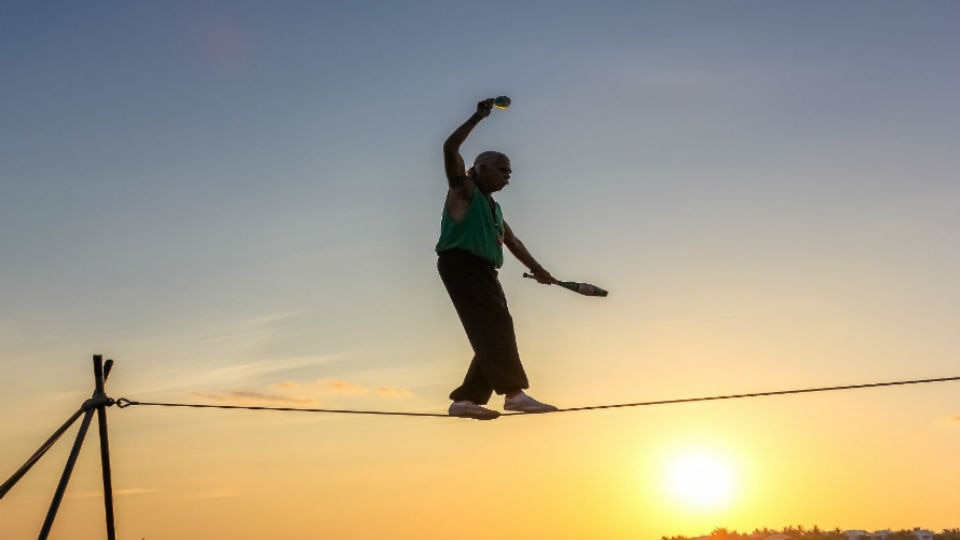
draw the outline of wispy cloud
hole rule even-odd
[[[380,386],[373,388],[349,382],[341,379],[329,378],[321,378],[309,383],[300,383],[293,381],[284,381],[274,384],[271,388],[275,391],[289,393],[334,396],[358,396],[373,395],[388,398],[406,398],[415,396],[412,391],[385,386]]]
[[[404,389],[397,389],[389,387],[382,387],[384,386],[376,388],[376,394],[383,397],[392,398],[409,398],[415,396],[411,391]]]
[[[278,405],[315,405],[317,400],[307,397],[293,397],[246,390],[232,390],[222,393],[214,393],[192,392],[191,395],[218,402],[224,404],[247,405],[259,405],[263,404]]]
[[[370,392],[367,388],[340,379],[328,378],[321,378],[309,383],[300,383],[289,380],[274,384],[272,388],[279,391],[303,393],[311,393],[325,395],[362,395]]]
[[[321,398],[334,399],[338,397],[354,398],[359,397],[382,399],[402,399],[414,397],[414,393],[409,390],[387,386],[370,387],[335,378],[321,378],[310,382],[304,383],[288,380],[270,385],[267,390],[249,389],[234,389],[223,391],[201,392],[191,392],[191,396],[226,405],[255,406],[316,406]]]
[[[296,318],[306,312],[305,308],[280,312],[272,312],[240,319],[219,322],[211,325],[193,329],[187,338],[190,342],[200,344],[214,344],[222,342],[231,342],[251,338],[259,338],[273,334],[279,324]]]
[[[201,388],[227,384],[243,385],[247,381],[267,378],[276,374],[306,368],[310,368],[341,359],[343,355],[332,353],[328,354],[301,357],[264,359],[253,361],[219,361],[208,363],[200,370],[194,365],[167,366],[167,382],[163,384],[153,384],[149,393],[164,393],[180,390],[194,390]]]
[[[186,494],[185,498],[190,499],[218,499],[235,497],[239,495],[238,491],[228,488],[219,488],[210,491]]]
[[[122,488],[112,490],[113,496],[124,496],[145,494],[156,493],[158,490],[146,488]],[[68,498],[76,499],[103,498],[103,491],[99,490],[92,490],[90,491],[82,491],[70,494]]]

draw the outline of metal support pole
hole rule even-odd
[[[102,400],[97,408],[101,456],[101,463],[103,482],[107,535],[108,540],[116,540],[113,499],[108,434],[107,428],[106,405]],[[105,370],[101,363],[101,358],[98,354],[94,359],[94,366],[96,381],[96,396],[104,396],[104,385],[113,363],[112,359],[107,361]]]
[[[86,411],[74,444],[63,472],[38,538],[38,540],[46,540],[48,536],[64,494],[81,447],[91,421],[94,409],[90,409]]]
[[[101,355],[94,355],[93,360],[95,383],[95,390],[91,398],[72,416],[29,458],[25,464],[0,486],[0,499],[4,496],[39,460],[74,423],[82,415],[83,419],[40,532],[38,540],[46,540],[49,534],[61,503],[94,414],[96,411],[98,420],[104,499],[108,540],[116,540],[112,485],[106,412],[106,408],[113,405],[114,401],[105,394],[105,385],[113,365],[113,360],[108,360],[104,363]]]
[[[13,487],[32,467],[57,441],[74,423],[84,413],[84,409],[80,409],[69,418],[40,448],[28,459],[26,463],[7,480],[4,484],[0,485],[0,499],[2,499]]]

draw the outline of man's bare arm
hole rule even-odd
[[[475,126],[483,119],[490,115],[493,105],[493,98],[478,103],[476,112],[454,131],[446,140],[443,145],[445,170],[450,188],[458,188],[464,185],[466,179],[464,162],[459,150],[461,146]]]
[[[508,225],[504,223],[505,228],[504,243],[512,254],[526,266],[529,268],[538,282],[546,284],[553,284],[559,282],[551,274],[542,267],[530,253],[520,239],[516,236]]]

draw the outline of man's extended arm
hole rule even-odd
[[[508,224],[504,223],[505,228],[504,243],[515,257],[528,267],[538,282],[546,284],[553,284],[559,282],[554,277],[539,264],[526,248],[522,241],[515,235]]]
[[[459,151],[460,147],[475,126],[483,119],[490,115],[493,105],[493,98],[478,103],[476,112],[447,138],[443,146],[445,171],[450,187],[460,187],[466,179],[464,161]]]

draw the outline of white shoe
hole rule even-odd
[[[558,411],[557,407],[540,402],[525,393],[521,392],[512,398],[506,398],[504,404],[504,410],[513,411],[528,413],[544,413]]]
[[[449,416],[477,419],[478,420],[491,420],[500,417],[500,412],[486,408],[469,401],[459,401],[451,404],[448,412]]]

